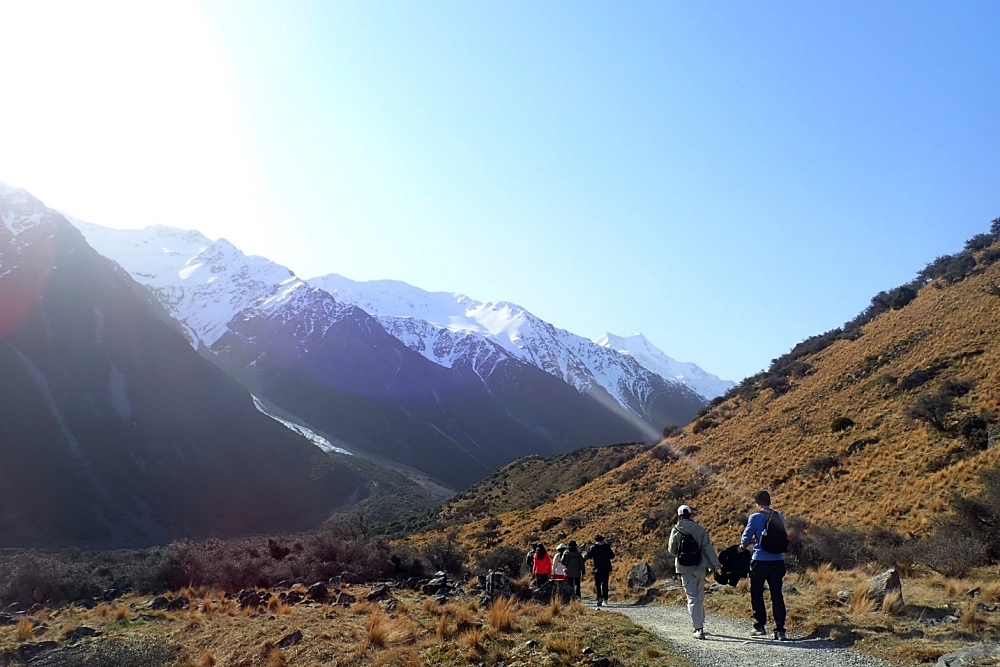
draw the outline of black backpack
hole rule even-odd
[[[679,531],[682,536],[680,540],[677,558],[679,565],[687,567],[692,566],[698,566],[702,561],[700,545],[697,540],[691,535]]]
[[[760,546],[763,550],[773,554],[783,554],[788,552],[789,548],[789,541],[785,527],[780,518],[776,519],[774,511],[769,511],[766,525],[761,537]]]

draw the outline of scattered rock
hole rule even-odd
[[[662,596],[663,592],[659,589],[654,587],[650,587],[639,597],[635,603],[637,605],[647,605]]]
[[[167,609],[169,611],[176,611],[185,610],[190,607],[190,600],[184,596],[179,596],[169,601]]]
[[[357,603],[357,598],[354,596],[345,592],[340,592],[337,597],[335,604],[338,606],[348,607],[352,604]]]
[[[0,626],[15,625],[17,622],[11,614],[4,613],[0,613]]]
[[[339,590],[341,588],[343,581],[340,576],[334,576],[329,579],[328,585],[335,590]]]
[[[380,584],[373,587],[370,593],[366,596],[366,600],[370,602],[380,602],[392,597],[391,591],[389,589],[385,584]]]
[[[532,592],[532,600],[541,604],[550,604],[553,597],[559,597],[564,604],[569,604],[575,596],[575,591],[572,585],[567,581],[562,581],[550,580]]]
[[[591,656],[591,664],[597,667],[611,667],[612,663],[611,663],[610,659],[604,656],[596,655]]]
[[[1000,659],[1000,643],[982,643],[941,656],[935,664],[935,667],[970,667],[983,664],[992,664],[995,660]]]
[[[292,606],[301,602],[305,599],[305,595],[299,591],[295,590],[291,590],[284,593],[279,594],[279,599],[286,604]]]
[[[303,632],[297,630],[282,638],[276,645],[277,649],[284,650],[299,643],[303,638]]]
[[[643,562],[635,565],[630,571],[627,578],[627,584],[630,589],[635,591],[650,587],[656,580],[656,575],[648,563]]]
[[[1000,441],[1000,424],[997,424],[988,430],[987,445],[988,448],[992,448],[996,446]]]
[[[650,517],[645,519],[642,524],[641,528],[642,534],[646,535],[656,530],[660,524],[660,520],[654,517]]]
[[[238,604],[241,609],[257,609],[267,604],[269,597],[269,593],[265,592],[261,592],[251,589],[243,589],[237,595]]]
[[[399,604],[399,600],[393,597],[385,601],[383,605],[383,608],[386,613],[392,613],[397,609]]]
[[[81,639],[98,635],[99,633],[96,629],[86,626],[79,626],[69,632],[65,633],[65,638],[70,641],[77,641]]]
[[[869,437],[856,440],[849,445],[844,452],[848,455],[850,455],[864,450],[867,446],[876,444],[880,441],[878,437]]]
[[[272,586],[276,590],[287,590],[293,587],[293,582],[287,580],[283,580]]]
[[[594,649],[589,646],[585,646],[582,651],[583,655],[591,655],[595,653]]]
[[[170,600],[164,596],[161,595],[156,597],[148,603],[148,608],[155,610],[166,610],[170,604]]]
[[[49,640],[40,642],[26,643],[19,646],[16,653],[18,658],[25,662],[29,661],[45,652],[53,650],[57,648],[58,644],[54,641]]]
[[[881,609],[888,594],[894,591],[898,591],[899,596],[892,606],[891,613],[897,613],[902,611],[905,606],[903,599],[901,582],[897,570],[893,568],[873,578],[870,583],[868,597],[877,608]]]

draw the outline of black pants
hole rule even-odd
[[[595,571],[594,573],[595,591],[596,597],[606,601],[608,598],[608,585],[610,572],[601,572]]]
[[[576,597],[582,597],[581,590],[581,577],[568,577],[568,581],[573,587]]]
[[[755,628],[762,629],[767,625],[767,613],[763,593],[766,584],[770,594],[776,631],[785,631],[786,610],[782,589],[782,580],[786,573],[785,561],[763,561],[753,560],[750,569],[750,596]]]
[[[535,587],[540,587],[547,583],[549,579],[549,574],[534,574],[534,579]]]

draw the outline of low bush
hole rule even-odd
[[[542,520],[540,526],[540,531],[545,532],[558,525],[563,521],[562,517],[554,516],[550,516]]]
[[[800,467],[800,473],[808,475],[827,472],[836,466],[839,462],[837,457],[833,455],[823,455],[811,459]]]
[[[501,546],[479,556],[475,562],[475,574],[484,574],[490,570],[503,572],[513,579],[519,576],[526,556],[522,550],[512,546]]]
[[[844,416],[839,416],[832,420],[831,425],[831,431],[835,433],[843,431],[851,428],[856,424],[851,418]]]
[[[676,461],[679,457],[675,449],[669,444],[664,443],[653,447],[650,451],[651,456],[655,459],[664,462]]]

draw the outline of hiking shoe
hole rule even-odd
[[[753,638],[762,638],[768,635],[766,628],[762,627],[755,627],[753,631],[749,634]]]
[[[601,607],[602,605],[602,598],[598,597],[597,600],[596,605],[597,607]]]
[[[705,640],[706,636],[703,629],[700,628],[693,631],[693,635],[692,635],[694,639]]]
[[[775,630],[774,635],[774,640],[779,641],[787,641],[786,632],[785,630]]]

